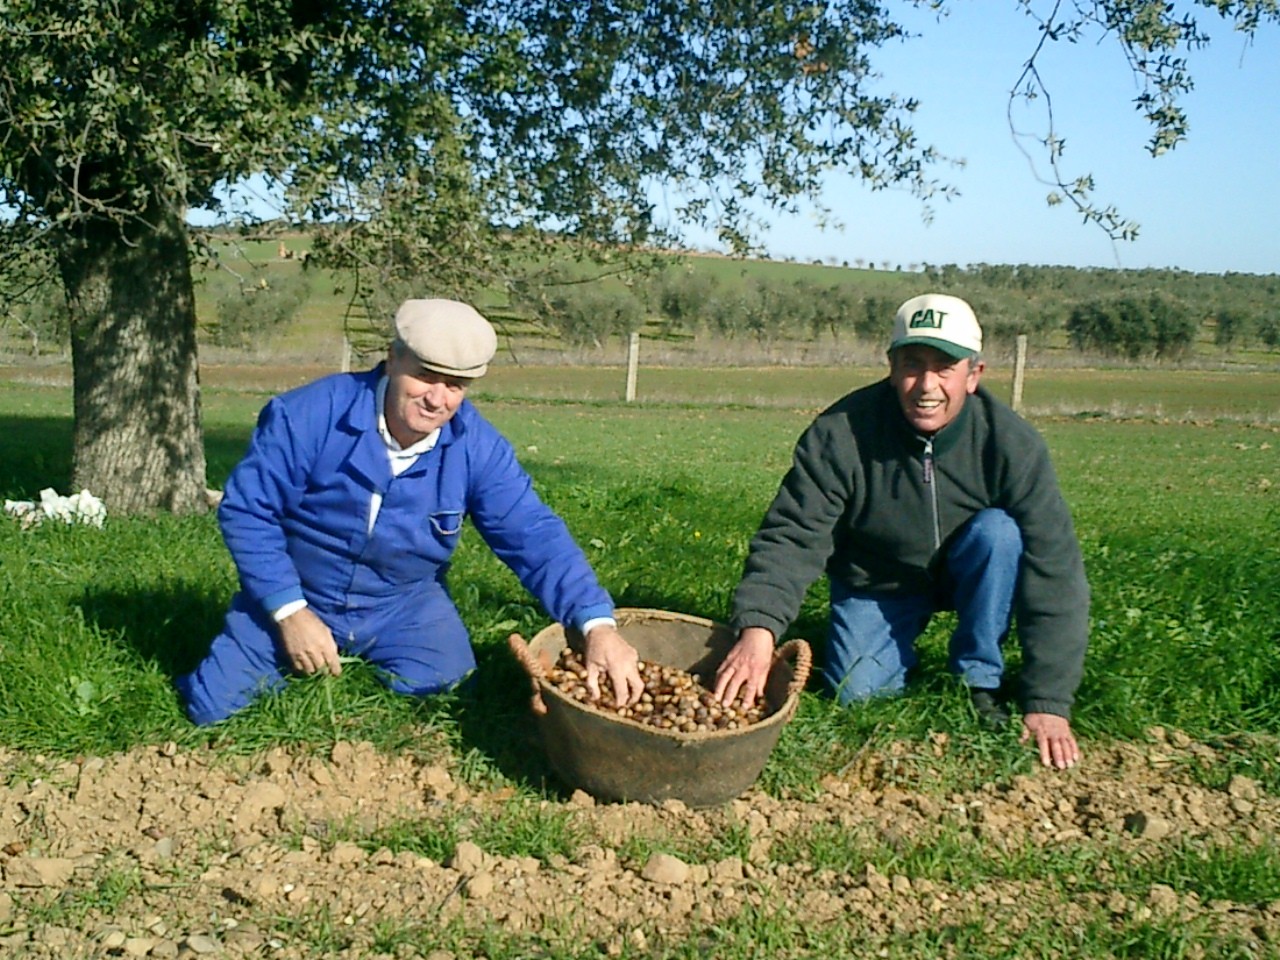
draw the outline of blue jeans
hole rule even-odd
[[[1009,632],[1013,597],[1022,557],[1022,538],[1017,525],[1005,511],[991,508],[975,514],[945,547],[942,596],[920,595],[889,595],[853,590],[834,580],[831,584],[831,615],[822,678],[842,704],[879,694],[901,691],[908,670],[916,664],[915,642],[938,609],[955,609],[959,620],[950,642],[948,668],[972,688],[994,689],[1000,686],[1004,664],[1001,647]]]

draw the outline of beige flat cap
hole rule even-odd
[[[397,311],[394,322],[395,334],[417,357],[424,368],[447,375],[465,378],[476,378],[483,375],[496,351],[496,334],[491,324],[476,310],[468,304],[448,299],[410,299],[403,302]]]

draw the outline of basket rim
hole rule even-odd
[[[621,607],[614,610],[614,617],[619,627],[641,620],[677,621],[702,626],[729,629],[728,625],[722,622],[699,616],[655,608]],[[564,624],[557,622],[552,622],[533,635],[528,642],[530,647],[546,636],[559,633],[567,636],[568,630]]]

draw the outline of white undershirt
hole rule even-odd
[[[390,432],[387,426],[385,414],[385,398],[389,380],[384,374],[379,382],[376,391],[377,422],[379,433],[387,447],[390,466],[393,477],[397,477],[410,468],[420,456],[434,448],[441,434],[441,429],[437,428],[425,437],[404,449]],[[367,533],[371,534],[383,500],[382,495],[376,491],[372,495],[369,511]]]

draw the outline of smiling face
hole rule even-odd
[[[985,364],[979,359],[957,360],[936,348],[919,344],[897,347],[890,354],[890,378],[905,417],[917,432],[924,435],[934,435],[958,416],[968,395],[976,392]]]
[[[388,430],[402,447],[411,446],[448,422],[457,411],[465,396],[470,379],[451,376],[426,369],[410,350],[393,345],[388,355],[386,371],[389,379],[385,401],[385,414]]]

